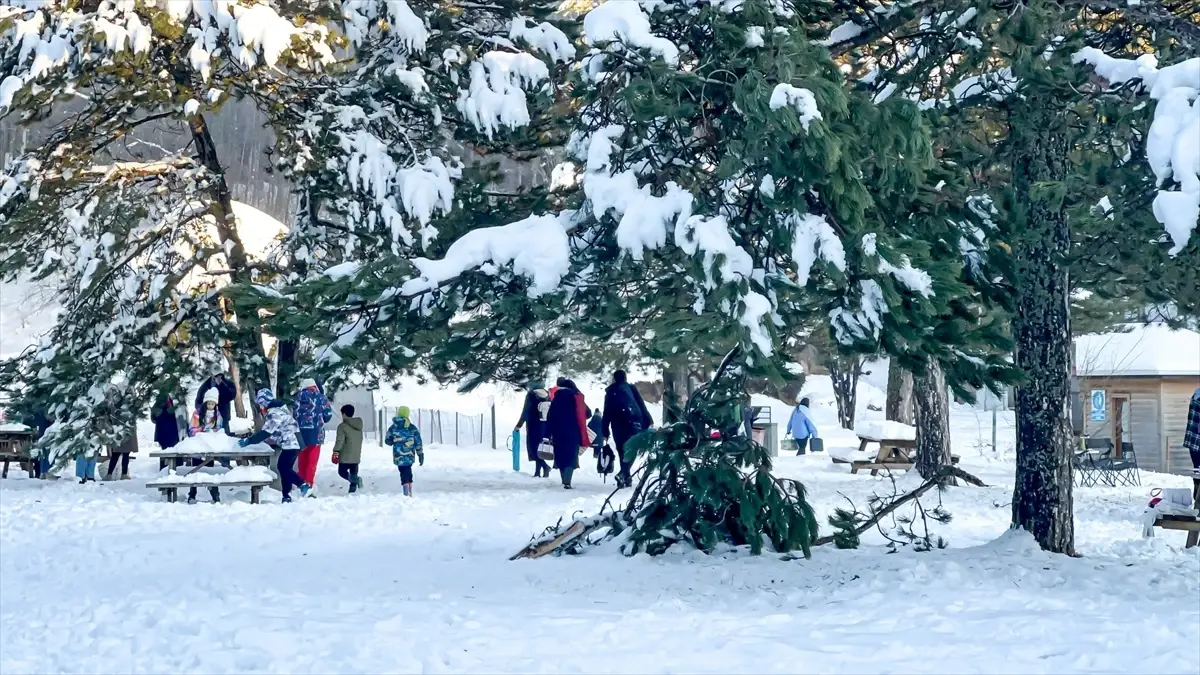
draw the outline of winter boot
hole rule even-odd
[[[402,492],[404,496],[408,497],[412,497],[412,484],[411,483],[407,484],[402,484]]]
[[[132,478],[128,473],[124,473],[121,477],[121,480],[131,480]]]
[[[348,494],[355,494],[357,491],[357,481],[351,481],[349,487]]]
[[[363,482],[361,477],[357,476],[355,476],[355,484],[358,489],[362,489],[363,487]]]
[[[219,490],[215,488],[210,489],[210,494],[212,503],[220,503],[220,499]]]
[[[306,497],[310,496],[310,491],[312,487],[307,484],[300,484],[299,489],[301,497]]]
[[[291,503],[292,501],[291,497],[287,495],[286,495],[282,497],[282,503]]]
[[[187,500],[187,504],[192,505],[196,504],[198,499],[194,496],[189,496]]]

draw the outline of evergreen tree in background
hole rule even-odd
[[[333,60],[331,34],[316,15],[281,14],[268,4],[252,5],[138,1],[125,3],[67,2],[12,2],[0,9],[1,52],[0,109],[11,120],[50,127],[45,140],[11,162],[5,170],[0,191],[0,276],[11,281],[19,275],[57,285],[62,312],[54,329],[25,354],[0,366],[0,386],[21,399],[21,407],[42,411],[57,422],[39,444],[55,462],[122,440],[115,435],[142,414],[159,387],[170,387],[188,375],[209,372],[214,362],[228,357],[255,386],[268,383],[259,335],[230,311],[219,295],[226,283],[253,281],[256,271],[235,213],[219,150],[205,119],[228,100],[270,90],[288,72],[307,72]],[[114,387],[112,425],[93,426],[93,415]]]

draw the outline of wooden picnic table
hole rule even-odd
[[[1188,532],[1184,548],[1192,548],[1200,545],[1200,517],[1181,515],[1164,515],[1157,516],[1154,526],[1166,529],[1184,531]],[[1192,495],[1193,509],[1200,509],[1200,476],[1195,476],[1193,480],[1193,490]]]
[[[0,478],[7,478],[10,463],[15,462],[24,467],[31,477],[36,476],[37,472],[36,464],[37,460],[29,455],[29,449],[34,439],[34,434],[32,429],[23,430],[9,429],[0,432],[0,461],[4,462],[0,473]]]
[[[258,504],[262,488],[271,484],[272,480],[233,481],[217,483],[202,479],[198,472],[220,460],[227,459],[236,461],[239,466],[260,466],[269,467],[274,451],[264,446],[260,448],[240,448],[218,451],[193,452],[166,450],[152,451],[149,456],[160,458],[160,470],[170,467],[175,470],[177,479],[165,485],[152,480],[147,486],[160,491],[170,503],[177,501],[177,491],[181,488],[200,488],[216,489],[235,487],[249,487],[251,492],[251,504]],[[199,465],[191,465],[192,460],[200,459]],[[187,479],[196,473],[194,481]]]
[[[851,473],[855,474],[861,469],[870,469],[871,476],[877,476],[880,470],[896,470],[905,471],[909,470],[914,466],[915,460],[916,441],[909,439],[900,439],[878,438],[873,435],[856,434],[860,440],[859,453],[864,455],[867,451],[867,446],[872,443],[876,443],[880,446],[873,459],[849,461],[831,456],[835,463],[849,463],[851,467]],[[956,455],[951,455],[952,464],[958,464],[960,457]]]

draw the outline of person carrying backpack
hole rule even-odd
[[[385,438],[385,444],[392,446],[393,462],[397,467],[401,476],[403,494],[408,497],[412,497],[413,473],[412,467],[415,462],[422,466],[424,462],[423,442],[418,427],[409,421],[410,412],[409,407],[399,407]]]
[[[602,437],[605,442],[612,437],[620,467],[617,478],[617,488],[631,487],[630,471],[633,459],[626,456],[625,447],[628,440],[645,430],[653,427],[653,420],[639,392],[627,382],[627,373],[623,370],[616,370],[613,374],[611,384],[606,388],[602,419]]]
[[[786,428],[785,436],[792,436],[797,450],[797,456],[804,455],[810,439],[818,436],[817,429],[811,419],[810,402],[809,398],[803,398],[793,411]]]

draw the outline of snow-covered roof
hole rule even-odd
[[[1126,332],[1083,335],[1075,338],[1077,375],[1088,377],[1128,376],[1200,375],[1200,333],[1188,330],[1174,330],[1162,325],[1130,327]]]

